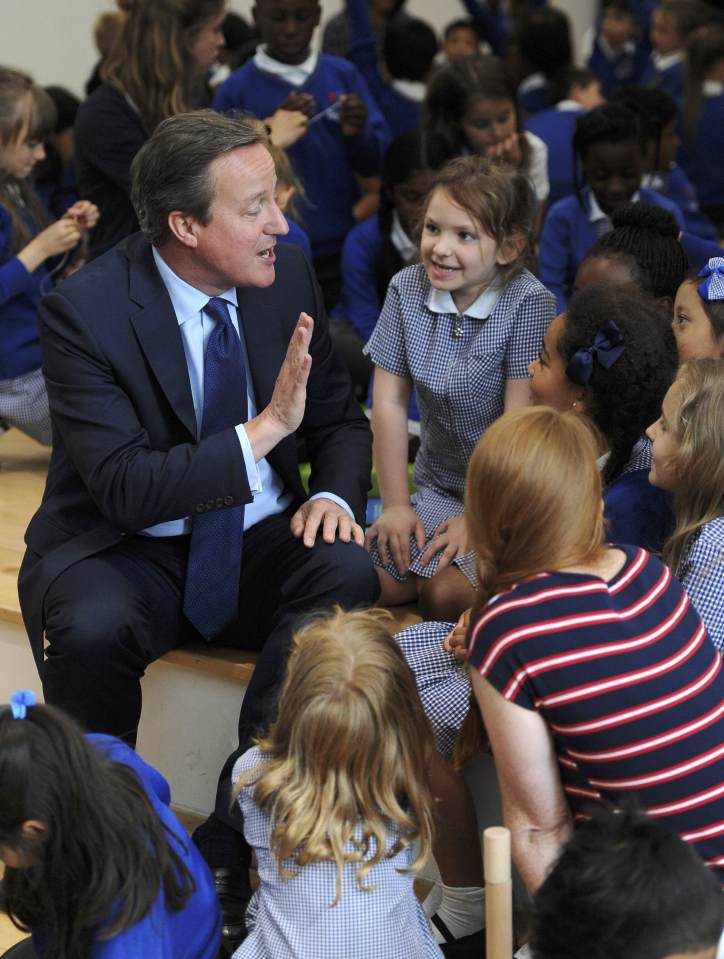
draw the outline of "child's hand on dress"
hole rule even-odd
[[[517,132],[512,134],[504,140],[490,146],[486,150],[486,155],[493,160],[501,160],[516,168],[521,166],[523,158],[520,142],[520,136]]]
[[[451,564],[456,557],[465,554],[468,550],[468,540],[467,529],[464,516],[453,516],[440,523],[433,533],[433,537],[424,552],[421,561],[423,566],[427,565],[437,553],[442,552],[436,572],[440,571]]]
[[[343,135],[348,137],[355,136],[363,130],[367,121],[367,107],[363,100],[356,94],[347,94],[340,97],[340,117],[341,131]]]
[[[394,506],[384,510],[375,523],[367,529],[365,537],[365,548],[369,551],[375,539],[380,557],[384,565],[389,565],[391,558],[400,573],[405,573],[410,565],[410,537],[414,536],[419,550],[423,549],[426,537],[422,522],[411,506]]]
[[[458,661],[466,661],[468,651],[467,642],[467,634],[473,609],[467,609],[461,614],[456,625],[443,639],[443,648],[449,653],[455,656]]]

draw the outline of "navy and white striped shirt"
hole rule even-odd
[[[507,700],[542,714],[554,738],[563,788],[575,818],[583,817],[591,802],[617,806],[629,798],[696,847],[703,859],[724,879],[724,679],[721,660],[688,596],[666,566],[642,548],[622,546],[627,558],[621,570],[609,583],[594,575],[564,572],[544,573],[530,577],[489,601],[481,610],[471,635],[470,662]]]

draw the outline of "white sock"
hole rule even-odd
[[[485,896],[483,887],[451,887],[441,883],[442,901],[436,913],[453,936],[457,939],[477,932],[485,926]],[[446,939],[433,924],[433,929],[437,943],[444,943]]]

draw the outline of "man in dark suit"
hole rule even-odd
[[[26,533],[27,550],[19,581],[22,609],[48,702],[63,707],[91,729],[134,740],[141,710],[140,679],[148,662],[194,637],[261,650],[242,708],[238,732],[242,749],[271,717],[295,619],[310,609],[373,604],[378,582],[361,543],[372,447],[368,425],[352,396],[350,382],[331,345],[320,294],[307,260],[295,246],[275,242],[288,229],[275,201],[274,163],[252,124],[204,111],[163,122],[133,162],[134,202],[142,231],[79,271],[45,299],[41,311],[41,338],[53,427],[54,446],[44,498]],[[234,866],[240,855],[223,824],[239,826],[228,813],[231,756],[221,777],[216,819],[206,833],[208,857],[214,867]],[[298,470],[297,439],[303,437],[312,467],[309,495],[303,489]]]

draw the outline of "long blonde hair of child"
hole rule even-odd
[[[236,791],[253,784],[253,800],[273,820],[270,847],[278,859],[281,876],[291,879],[300,867],[316,861],[333,861],[336,865],[336,904],[342,895],[342,870],[347,863],[358,862],[357,881],[362,891],[374,888],[364,881],[375,865],[415,842],[418,848],[413,870],[427,858],[432,842],[432,799],[428,782],[433,743],[431,727],[423,711],[412,672],[391,636],[389,614],[381,610],[345,612],[338,608],[329,616],[312,621],[296,633],[280,698],[278,718],[258,744],[266,761],[243,778]],[[397,841],[390,844],[390,826]],[[284,863],[291,858],[292,868]]]
[[[676,474],[676,528],[663,548],[663,559],[675,572],[687,547],[703,525],[724,514],[724,360],[707,358],[689,361],[681,366],[674,381],[679,386],[679,401],[671,427],[681,444],[670,462]]]

